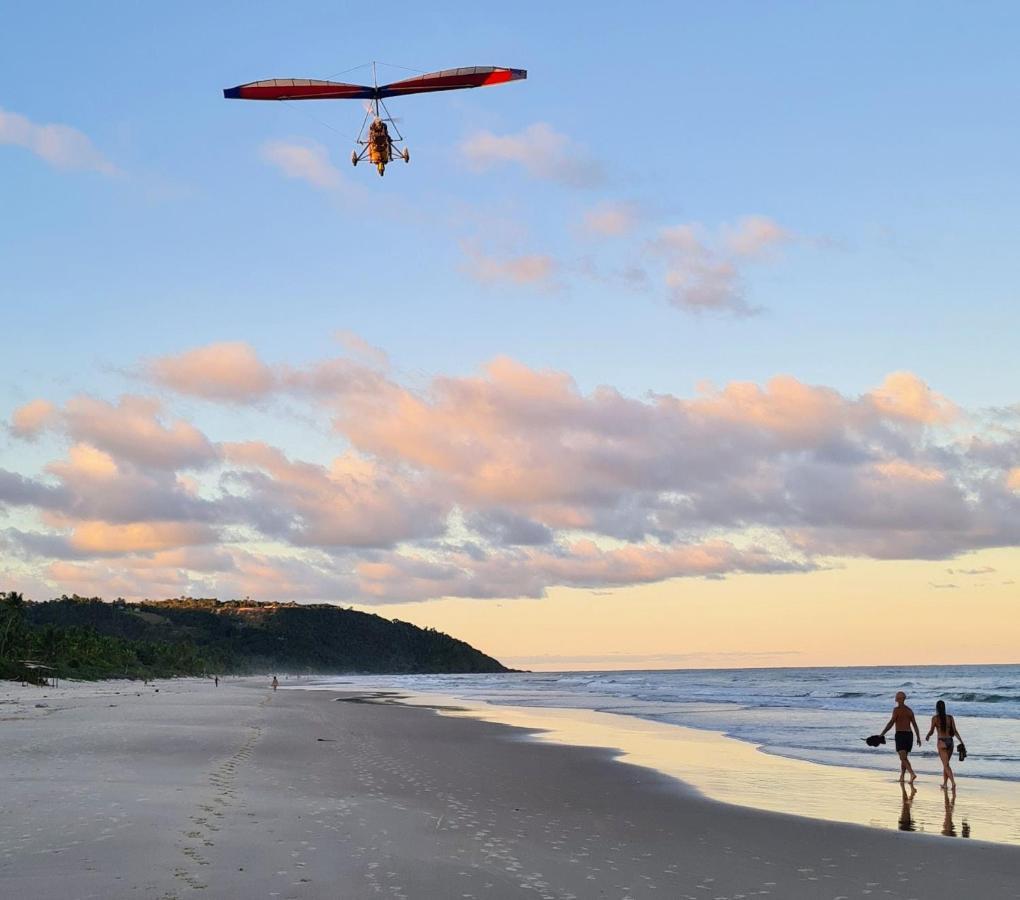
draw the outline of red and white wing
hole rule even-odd
[[[384,98],[412,94],[481,87],[526,79],[527,70],[498,67],[466,67],[435,72],[380,86],[377,90],[379,97]]]
[[[372,99],[376,93],[374,87],[321,80],[303,79],[270,79],[248,83],[231,88],[224,89],[224,97],[230,99],[273,100],[331,99]]]

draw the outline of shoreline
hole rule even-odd
[[[797,900],[872,894],[899,898],[979,896],[993,900],[1020,897],[1019,854],[1013,847],[888,832],[731,806],[679,788],[672,778],[620,760],[614,751],[534,741],[530,731],[454,713],[392,703],[340,702],[364,698],[365,691],[268,689],[263,678],[220,682],[162,682],[148,692],[69,688],[47,708],[7,719],[0,730],[0,770],[6,786],[0,823],[0,884],[6,894],[38,898],[255,898],[465,898],[533,896],[561,900],[766,896]]]
[[[652,770],[709,799],[737,807],[822,821],[1020,847],[1020,783],[986,778],[971,778],[957,773],[959,788],[954,802],[932,778],[919,777],[913,792],[899,788],[896,758],[888,752],[889,771],[816,763],[771,753],[749,742],[714,731],[652,721],[636,716],[574,708],[517,706],[470,700],[437,692],[394,690],[387,702],[431,709],[443,716],[467,718],[524,729],[533,741],[609,751],[617,761]],[[288,688],[292,690],[337,690],[312,684]]]

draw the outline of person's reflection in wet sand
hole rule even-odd
[[[957,832],[953,820],[953,813],[956,797],[955,791],[946,790],[944,793],[945,807],[945,815],[941,833],[945,836],[950,837],[957,837]]]
[[[945,816],[942,829],[941,834],[948,837],[960,837],[965,839],[971,837],[971,831],[969,823],[965,818],[962,822],[960,831],[958,836],[953,819],[953,815],[956,799],[956,791],[946,791],[944,795],[945,805]]]
[[[911,804],[918,790],[913,786],[900,782],[902,797],[902,804],[900,816],[898,823],[899,830],[912,832],[917,830],[911,812]]]

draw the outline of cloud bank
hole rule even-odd
[[[893,372],[873,389],[854,396],[784,375],[762,384],[705,385],[694,396],[628,396],[607,385],[584,393],[566,372],[537,370],[504,356],[473,375],[448,374],[411,386],[392,374],[386,356],[347,332],[338,335],[348,354],[300,366],[268,364],[246,343],[219,343],[144,362],[139,370],[168,400],[139,393],[109,399],[81,394],[60,404],[41,397],[12,412],[8,426],[13,439],[63,449],[32,473],[0,469],[0,509],[35,525],[1,530],[3,549],[30,581],[61,591],[137,597],[190,593],[347,602],[397,602],[450,596],[480,598],[537,597],[556,586],[607,588],[687,577],[806,571],[838,557],[945,560],[974,549],[1020,545],[1020,414],[1008,410],[989,420],[962,409],[910,372]],[[303,420],[329,426],[337,449],[330,458],[309,460],[265,438],[218,440],[175,411],[176,400],[230,412],[251,405],[270,415],[301,408]],[[782,238],[758,222],[737,228],[720,238],[729,254],[765,253]]]

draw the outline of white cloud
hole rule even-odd
[[[93,171],[110,176],[119,174],[118,168],[103,155],[86,135],[74,128],[63,124],[38,124],[22,115],[0,109],[0,144],[18,146],[28,150],[57,169]]]
[[[671,303],[678,308],[693,312],[719,312],[742,316],[750,315],[761,310],[747,303],[742,273],[748,264],[767,259],[771,251],[790,239],[790,233],[776,222],[763,216],[747,216],[730,225],[724,225],[714,234],[699,223],[688,223],[663,227],[649,245],[649,255],[660,260],[665,267],[664,278]]]
[[[311,140],[301,142],[276,140],[267,142],[262,145],[260,154],[264,160],[277,168],[287,177],[305,181],[315,187],[326,190],[338,190],[345,186],[345,181],[339,170],[331,163],[327,149],[322,145]]]

